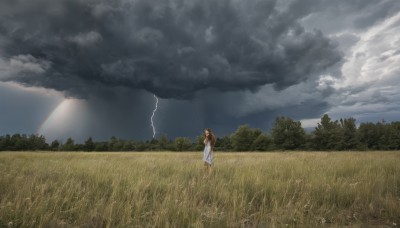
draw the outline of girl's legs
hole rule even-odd
[[[206,175],[207,173],[209,177],[210,176],[212,172],[212,165],[207,163],[208,162],[204,162],[204,171]]]
[[[204,173],[207,173],[208,169],[208,163],[204,162]]]

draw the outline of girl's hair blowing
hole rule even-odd
[[[211,146],[214,146],[216,142],[216,138],[214,134],[210,128],[206,128],[204,131],[204,137],[207,138],[208,141],[209,139]],[[209,132],[209,136],[207,137],[205,133],[205,131],[208,131]]]

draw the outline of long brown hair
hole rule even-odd
[[[214,146],[216,142],[216,138],[214,134],[210,128],[206,128],[204,131],[204,138],[207,138],[208,141],[209,139],[211,146]],[[205,131],[208,131],[209,132],[209,136],[207,137],[205,133]]]

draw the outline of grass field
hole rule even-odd
[[[0,227],[167,227],[319,227],[323,226],[340,227],[346,226],[353,227],[400,227],[400,152],[287,152],[265,153],[216,153],[213,173],[208,178],[203,169],[201,152],[172,153],[162,152],[144,153],[49,153],[1,152],[0,157]]]

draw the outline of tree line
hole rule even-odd
[[[384,121],[373,123],[361,123],[359,127],[356,126],[356,120],[352,118],[333,120],[326,114],[325,114],[312,132],[307,133],[301,125],[301,121],[296,121],[288,117],[277,117],[274,122],[271,130],[268,134],[257,128],[251,128],[247,125],[240,125],[235,132],[229,135],[222,137],[218,137],[215,146],[215,151],[263,151],[286,150],[308,150],[329,151],[334,150],[338,151],[351,150],[400,150],[400,121],[388,123]],[[76,143],[72,138],[68,138],[65,143],[55,140],[48,145],[43,135],[35,135],[16,134],[0,136],[0,151],[27,151],[38,150],[61,151],[201,151],[204,147],[202,135],[196,137],[194,141],[186,137],[178,137],[173,140],[169,139],[164,135],[157,139],[141,141],[119,139],[115,137],[111,137],[108,141],[96,142],[90,137],[83,143]]]

